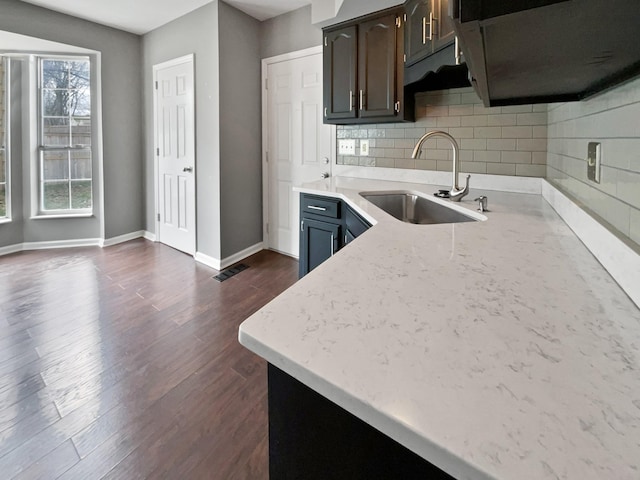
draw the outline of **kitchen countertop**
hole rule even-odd
[[[400,222],[360,197],[358,192],[380,190],[412,190],[432,194],[438,186],[335,177],[303,186],[299,191],[341,197],[376,225],[245,321],[238,332],[241,344],[460,480],[501,479],[617,479],[640,479],[640,311],[540,195],[473,191],[459,205],[475,211],[474,196],[485,193],[489,198],[488,221],[437,225],[414,225]]]

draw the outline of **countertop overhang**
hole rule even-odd
[[[640,311],[540,195],[473,191],[460,205],[475,211],[475,195],[489,195],[488,221],[437,225],[413,225],[400,222],[361,197],[358,192],[377,190],[409,190],[431,195],[439,186],[336,177],[302,186],[296,190],[342,198],[373,223],[373,227],[244,322],[239,329],[239,342],[271,363],[460,480],[505,479],[637,479],[640,475]]]

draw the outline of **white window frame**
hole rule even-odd
[[[10,113],[11,106],[10,102],[11,98],[10,90],[11,86],[10,81],[10,59],[4,56],[0,56],[0,61],[4,63],[4,76],[3,80],[5,85],[4,100],[5,111],[3,120],[5,137],[3,146],[0,138],[0,149],[4,150],[5,160],[5,181],[3,182],[5,186],[5,216],[0,217],[0,223],[6,223],[11,222],[12,218],[11,197],[11,136]]]
[[[37,216],[50,218],[55,217],[92,216],[95,203],[94,193],[93,152],[92,144],[79,146],[71,144],[71,140],[68,146],[56,146],[46,145],[44,141],[44,121],[43,92],[43,63],[48,60],[69,61],[87,61],[89,65],[89,71],[92,72],[92,57],[84,55],[67,55],[63,56],[55,55],[36,55],[37,86],[37,107],[36,112],[38,125],[37,156],[36,154],[37,168],[37,189]],[[72,180],[77,180],[91,181],[91,207],[87,208],[49,209],[44,209],[44,187],[46,182],[44,178],[44,152],[66,152],[70,163],[73,151],[78,152],[88,152],[91,166],[91,179],[72,179],[70,164],[69,168],[69,191]],[[90,80],[91,102],[91,136],[93,140],[96,126],[94,121],[95,117],[93,98],[95,94],[93,87],[94,82]]]

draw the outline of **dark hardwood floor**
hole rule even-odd
[[[218,272],[196,263],[191,257],[159,244],[137,240],[104,249],[86,248],[26,252],[0,257],[0,478],[5,479],[236,479],[268,479],[268,463],[266,363],[237,343],[238,324],[297,280],[297,260],[265,250],[243,261],[250,268],[221,283],[211,278]]]

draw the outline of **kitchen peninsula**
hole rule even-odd
[[[460,205],[475,210],[472,199],[481,193],[489,196],[488,220],[456,224],[414,225],[400,222],[360,197],[359,191],[406,190],[432,195],[438,186],[334,177],[302,187],[299,191],[342,198],[374,226],[243,323],[238,334],[241,343],[279,369],[459,480],[634,479],[640,478],[640,311],[574,234],[540,195],[473,191]]]

